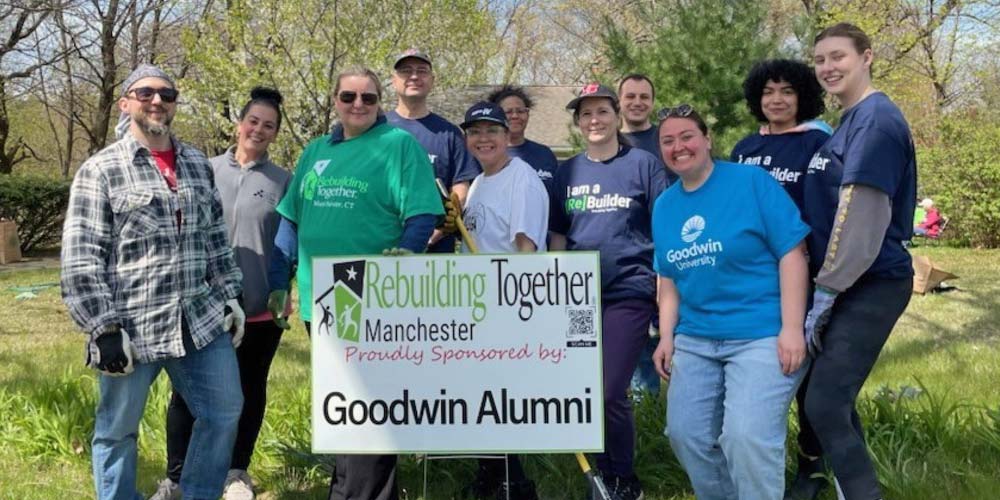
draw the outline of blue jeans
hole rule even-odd
[[[777,337],[748,340],[715,340],[676,334],[671,378],[667,398],[667,434],[674,452],[687,473],[699,500],[781,500],[784,492],[785,442],[790,403],[806,370],[806,364],[789,377],[782,373],[777,351]]]
[[[126,376],[114,377],[99,374],[99,397],[92,448],[93,473],[98,500],[143,500],[136,487],[137,447],[138,431],[150,387],[162,369],[166,370],[175,390],[180,392],[196,419],[181,481],[184,500],[215,499],[221,496],[229,465],[243,401],[236,356],[229,335],[221,335],[198,351],[184,328],[184,343],[186,357],[136,364],[134,372]]]
[[[659,397],[661,379],[655,368],[652,358],[654,352],[659,343],[659,337],[648,337],[648,338],[641,354],[635,371],[631,380],[631,391],[636,395],[643,391],[649,392],[655,397]]]

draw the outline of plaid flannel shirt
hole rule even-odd
[[[72,183],[69,206],[62,235],[61,280],[63,298],[73,319],[88,334],[99,335],[103,327],[117,322],[129,335],[138,353],[138,363],[185,356],[181,322],[185,318],[195,346],[200,349],[223,333],[224,301],[240,296],[242,276],[233,259],[224,222],[222,204],[208,159],[198,150],[173,139],[176,158],[177,193],[171,191],[156,166],[149,150],[129,134],[88,159],[80,168]],[[182,213],[181,228],[177,228],[176,210]]]

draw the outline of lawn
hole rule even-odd
[[[914,295],[864,391],[861,408],[888,500],[995,499],[1000,483],[1000,252],[924,247],[914,249],[962,278],[952,282],[959,290],[923,296]],[[94,374],[83,366],[83,337],[76,331],[61,302],[57,286],[38,291],[35,299],[17,301],[11,287],[58,282],[57,270],[0,270],[0,408],[0,499],[20,500],[93,497],[88,440],[93,424]],[[308,341],[299,321],[294,329],[286,333],[271,373],[268,412],[251,470],[264,499],[325,499],[330,460],[309,454],[308,397]],[[650,500],[694,498],[663,436],[663,400],[647,397],[638,407],[638,467]],[[429,490],[424,494],[424,461],[412,456],[402,459],[400,483],[410,498],[454,499],[475,467],[473,460],[433,461],[427,465]],[[140,491],[149,495],[164,474],[164,416],[170,386],[162,376],[151,394],[140,436]],[[529,474],[539,483],[541,498],[583,498],[584,483],[571,455],[537,455],[525,459]]]

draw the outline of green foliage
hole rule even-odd
[[[634,40],[629,32],[615,23],[613,19],[607,19],[607,28],[602,37],[606,56],[614,73],[606,79],[615,82],[621,75],[636,72],[648,75],[655,84],[657,107],[689,103],[703,116],[710,127],[716,153],[726,155],[738,139],[755,129],[755,121],[748,111],[742,95],[742,82],[754,62],[772,56],[777,52],[778,42],[774,34],[766,30],[766,3],[738,0],[707,0],[695,2],[671,0],[643,8],[642,18],[652,20],[652,38]]]
[[[354,65],[368,66],[387,81],[393,56],[414,44],[432,55],[439,89],[460,85],[482,78],[490,55],[498,48],[492,14],[477,0],[388,0],[377,2],[354,0],[304,0],[296,3],[278,0],[238,0],[221,5],[183,35],[184,54],[193,69],[180,84],[192,112],[177,114],[181,135],[211,152],[219,152],[233,141],[236,116],[253,86],[264,85],[278,89],[285,96],[282,128],[269,153],[278,164],[291,167],[307,141],[329,132],[334,116],[332,96],[335,74]],[[388,95],[384,95],[383,104],[388,104]]]
[[[943,216],[949,219],[948,226],[943,236],[960,244],[967,244],[977,247],[1000,248],[1000,120],[984,120],[972,113],[945,117],[942,122],[940,142],[936,146],[918,149],[918,177],[920,195],[931,197],[939,207]]]
[[[17,223],[21,249],[26,252],[36,248],[58,244],[61,234],[62,224],[69,200],[70,180],[54,179],[36,176],[0,175],[0,218],[13,220]]]

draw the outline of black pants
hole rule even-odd
[[[876,472],[864,442],[864,431],[855,407],[857,396],[874,365],[896,322],[906,308],[912,294],[912,278],[898,279],[877,279],[863,278],[836,299],[828,326],[823,335],[823,351],[814,359],[805,390],[805,414],[807,425],[814,431],[823,452],[847,500],[873,500],[882,498]]]
[[[244,400],[244,404],[240,419],[232,456],[230,468],[246,470],[249,466],[254,447],[263,421],[266,403],[266,387],[268,374],[282,335],[283,330],[272,322],[262,322],[246,323],[246,329],[242,344],[236,351]],[[180,394],[174,390],[168,407],[166,424],[167,434],[167,476],[175,482],[179,482],[194,423],[194,418]]]
[[[330,500],[398,500],[396,476],[397,455],[334,455],[335,463],[335,469],[332,475],[328,495]],[[311,331],[311,322],[304,321],[305,330],[309,335]]]

